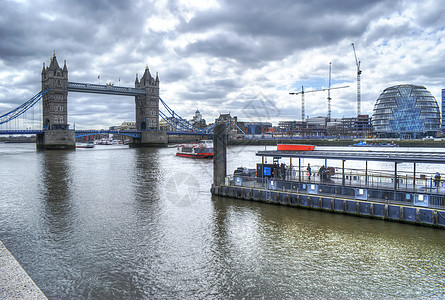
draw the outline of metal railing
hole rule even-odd
[[[348,170],[345,174],[345,181],[343,186],[343,177],[342,173],[331,176],[329,180],[321,180],[319,174],[312,174],[311,181],[305,172],[299,177],[298,171],[288,170],[284,179],[235,176],[231,175],[226,177],[226,185],[239,186],[277,191],[293,192],[305,194],[316,194],[343,197],[346,198],[359,199],[363,201],[390,203],[444,209],[445,207],[445,193],[444,180],[439,180],[437,187],[431,174],[423,174],[415,179],[408,175],[408,174],[398,177],[399,183],[394,190],[394,178],[383,172],[374,172],[368,173],[368,183],[366,184],[363,174],[354,170]],[[415,185],[413,185],[413,180],[416,180]]]

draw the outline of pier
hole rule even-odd
[[[316,150],[310,151],[260,151],[255,154],[263,160],[253,169],[227,176],[224,181],[215,181],[211,188],[212,194],[220,196],[316,210],[422,225],[445,229],[445,188],[442,180],[434,178],[434,174],[429,174],[417,172],[419,164],[437,165],[445,163],[445,153],[437,152],[403,151],[403,149],[377,151],[337,150]],[[314,166],[309,177],[306,165],[301,164],[302,159],[315,159],[324,161],[323,167]],[[387,162],[394,167],[387,170],[368,170],[368,162]],[[361,169],[347,169],[344,162],[352,160],[363,162],[365,166]],[[399,171],[398,167],[402,163],[413,164],[412,172]],[[328,167],[335,160],[340,167]],[[268,157],[271,163],[266,163]]]

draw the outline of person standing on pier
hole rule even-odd
[[[308,162],[307,173],[308,179],[310,182],[311,178],[311,168],[309,163]]]
[[[439,172],[436,172],[436,173],[434,177],[434,183],[435,187],[439,187],[439,185],[441,177]]]

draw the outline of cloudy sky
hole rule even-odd
[[[0,19],[0,115],[25,102],[40,90],[40,75],[43,61],[47,64],[55,49],[60,66],[66,58],[70,82],[100,83],[110,82],[116,85],[133,86],[136,74],[142,75],[147,64],[153,76],[158,72],[161,85],[161,97],[180,115],[189,120],[198,108],[209,123],[221,113],[230,113],[243,120],[262,121],[301,120],[301,97],[288,94],[299,91],[303,85],[306,91],[328,87],[329,62],[332,62],[332,87],[350,86],[346,88],[331,90],[332,106],[332,117],[351,117],[356,115],[356,64],[351,43],[355,44],[357,55],[361,62],[362,114],[372,114],[374,103],[384,88],[397,84],[408,83],[426,86],[441,104],[441,89],[445,87],[445,7],[442,0],[408,1],[386,0],[322,0],[306,1],[290,0],[182,1],[58,0],[2,0]],[[69,93],[69,123],[76,123],[76,128],[105,128],[135,119],[134,99],[130,97]],[[305,93],[306,116],[327,116],[327,92]]]

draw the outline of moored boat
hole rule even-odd
[[[211,140],[203,140],[197,143],[186,144],[182,144],[177,147],[177,151],[175,155],[184,157],[201,158],[213,158],[213,141]]]
[[[102,138],[98,140],[95,140],[94,144],[95,143],[97,145],[112,145],[112,141],[114,141],[110,138]]]
[[[315,146],[313,145],[292,144],[278,144],[277,147],[277,151],[310,151],[314,150]]]
[[[76,148],[94,148],[95,144],[92,142],[87,142],[89,143],[84,143],[76,144]]]
[[[382,142],[384,143],[368,143],[365,141],[361,141],[359,142],[354,144],[351,146],[362,147],[398,147],[398,144],[396,144],[392,141],[391,143]]]
[[[111,138],[102,138],[99,140],[95,140],[94,144],[95,143],[97,145],[117,145],[124,144],[124,142],[120,140],[115,140]]]

